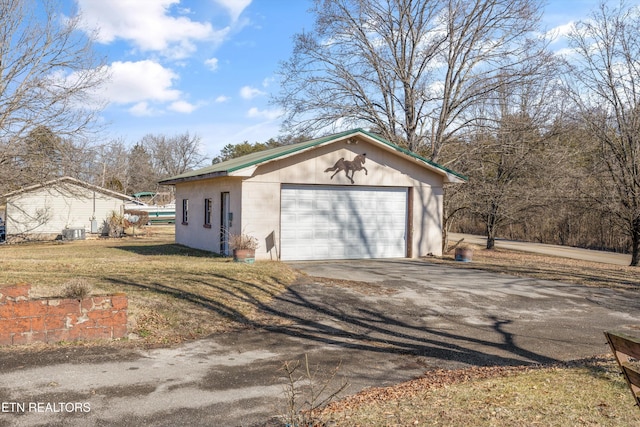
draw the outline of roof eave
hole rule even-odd
[[[124,194],[120,193],[101,187],[90,184],[72,177],[65,176],[45,182],[33,185],[17,190],[10,192],[0,197],[8,199],[17,195],[29,192],[37,189],[50,187],[65,182],[69,182],[81,187],[104,194],[111,197],[117,198],[124,201],[127,200],[132,200],[132,198]]]
[[[174,185],[187,182],[194,181],[198,181],[203,179],[216,178],[225,176],[229,176],[228,171],[219,171],[197,175],[184,177],[181,178],[179,177],[172,179],[163,180],[158,182],[159,184],[164,185]]]

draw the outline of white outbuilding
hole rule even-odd
[[[91,233],[102,234],[105,229],[108,219],[114,212],[119,215],[123,214],[125,201],[132,200],[128,196],[69,177],[61,178],[27,187],[4,195],[6,201],[5,224],[7,241],[30,240],[40,240],[62,238],[81,238]]]
[[[360,128],[313,140],[254,153],[166,179],[161,184],[175,186],[176,202],[176,242],[191,247],[229,255],[229,234],[248,233],[258,239],[260,246],[256,252],[256,259],[300,260],[417,257],[429,254],[440,255],[442,249],[443,185],[447,183],[464,183],[465,177]]]

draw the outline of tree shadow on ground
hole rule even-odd
[[[231,289],[220,285],[218,279],[229,279],[212,273],[200,276],[197,280],[201,286],[208,286],[225,295],[229,299],[251,305],[264,316],[250,317],[227,303],[175,287],[156,282],[143,284],[116,278],[109,279],[116,284],[161,293],[190,302],[234,321],[242,325],[313,344],[325,345],[350,351],[362,351],[392,355],[405,355],[429,358],[478,366],[505,366],[551,364],[559,362],[554,359],[518,346],[512,334],[507,329],[513,320],[490,317],[485,319],[490,326],[471,327],[460,320],[457,325],[449,319],[449,325],[445,328],[420,320],[405,309],[401,315],[377,311],[362,298],[355,297],[334,287],[330,288],[314,282],[312,278],[302,276],[299,281],[282,294],[275,294],[252,283],[240,281],[242,287]],[[266,303],[255,297],[256,291],[270,293],[271,301]]]
[[[221,258],[224,256],[213,252],[195,249],[178,244],[162,244],[156,245],[142,244],[138,246],[134,245],[119,246],[113,246],[114,249],[118,249],[133,253],[133,254],[147,256],[172,256],[174,255],[196,257],[213,258]]]

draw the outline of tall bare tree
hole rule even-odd
[[[94,170],[95,172],[93,182],[98,185],[124,194],[127,190],[128,180],[128,162],[129,152],[122,139],[116,139],[102,146],[97,150]]]
[[[14,154],[27,136],[38,129],[48,129],[56,138],[48,142],[65,141],[82,136],[93,125],[98,103],[86,99],[90,92],[103,82],[106,77],[101,61],[97,60],[92,49],[92,39],[79,30],[78,16],[65,18],[58,11],[59,3],[55,1],[5,0],[0,2],[0,169],[14,166]],[[0,194],[22,184],[11,177],[24,178],[13,172],[0,185]]]
[[[203,166],[207,160],[206,156],[201,153],[201,148],[200,144],[201,138],[197,135],[192,135],[188,132],[172,136],[147,134],[143,137],[140,142],[149,152],[153,160],[154,168],[156,175],[160,179],[180,174],[194,169]]]
[[[570,89],[582,119],[591,136],[599,142],[598,158],[592,160],[599,167],[598,181],[603,188],[596,200],[620,225],[631,241],[632,266],[640,265],[640,67],[638,61],[640,57],[640,8],[626,6],[622,1],[617,7],[603,1],[593,13],[590,20],[577,23],[570,37],[570,45],[575,51]]]
[[[537,71],[520,66],[532,58],[546,55],[544,43],[532,35],[539,23],[541,10],[540,2],[533,0],[316,0],[313,10],[316,18],[314,30],[295,36],[293,55],[281,66],[282,91],[274,100],[287,110],[285,128],[308,133],[332,127],[350,125],[367,126],[392,141],[437,160],[442,146],[473,119],[464,114],[477,100],[487,98],[498,88]]]

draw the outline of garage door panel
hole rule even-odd
[[[405,257],[406,253],[407,194],[406,188],[353,187],[283,186],[281,198],[281,256],[283,260],[371,258]]]

